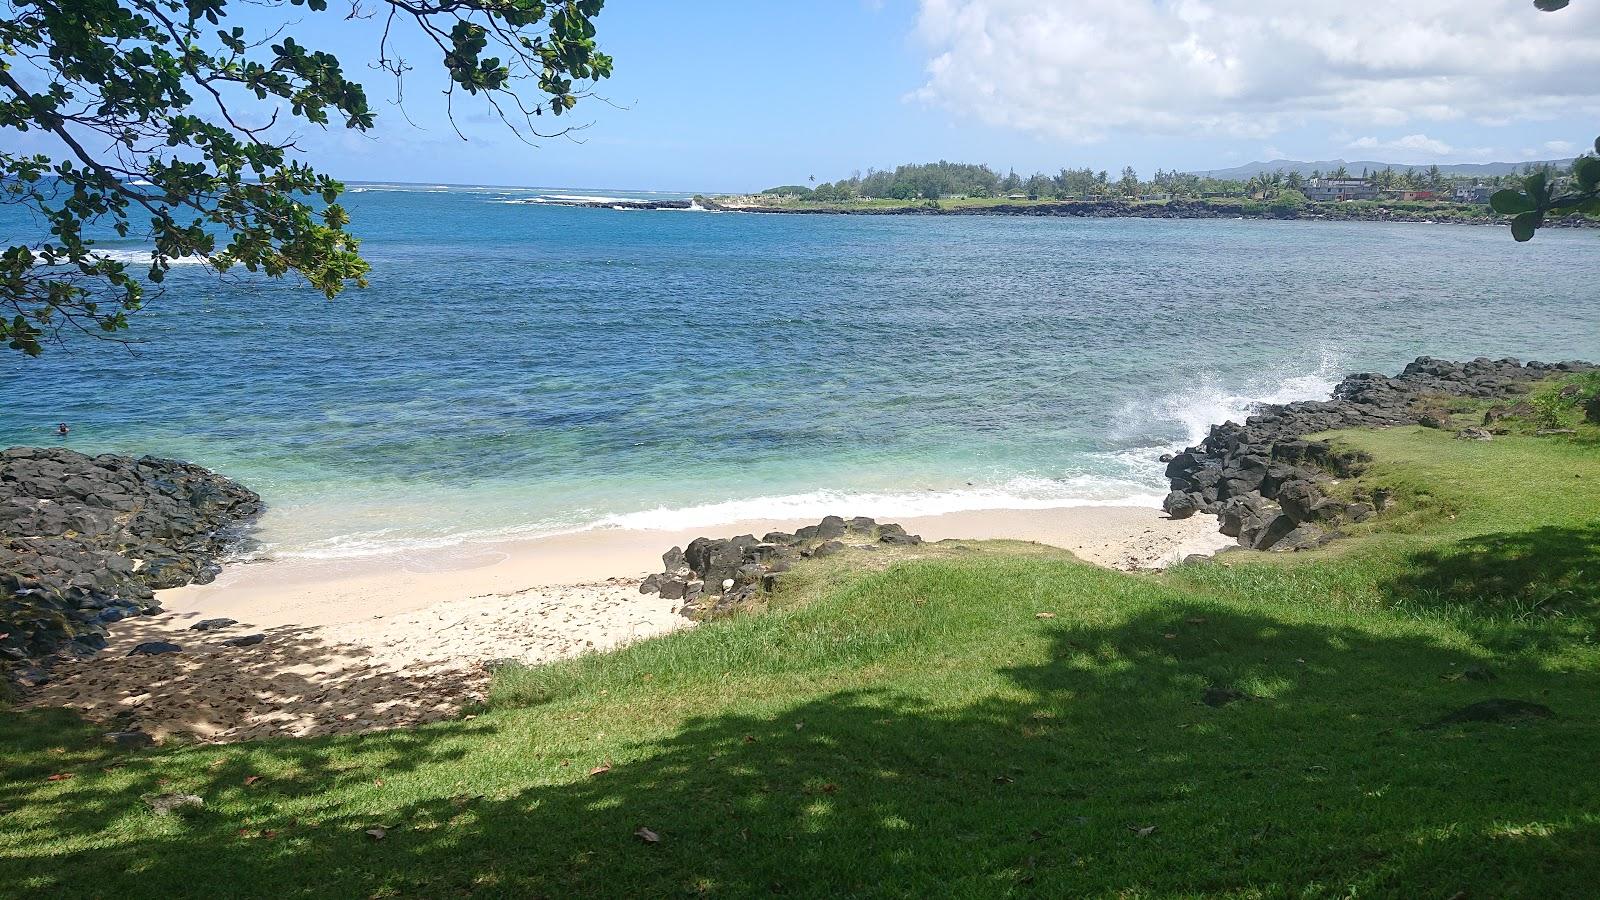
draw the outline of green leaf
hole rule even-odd
[[[1510,225],[1513,238],[1518,242],[1527,242],[1533,237],[1536,230],[1542,222],[1542,215],[1536,212],[1527,212],[1515,217]]]
[[[1541,171],[1527,176],[1524,180],[1524,186],[1529,196],[1536,201],[1536,205],[1543,204],[1548,198],[1548,180],[1545,172]]]
[[[1528,196],[1513,189],[1504,189],[1494,193],[1490,199],[1490,206],[1496,212],[1509,215],[1531,212],[1537,209],[1537,204]]]

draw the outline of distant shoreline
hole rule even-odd
[[[1480,206],[1465,204],[1418,205],[1369,201],[1314,204],[1296,209],[1273,206],[1270,201],[1181,200],[1142,202],[1111,200],[1028,201],[965,198],[937,201],[830,203],[789,200],[754,202],[749,198],[696,196],[693,200],[662,200],[546,201],[538,204],[627,211],[681,210],[790,215],[1046,217],[1050,218],[1241,219],[1289,221],[1351,221],[1506,226],[1506,218]],[[1546,223],[1549,228],[1600,228],[1600,220],[1576,215]]]
[[[1423,209],[1373,202],[1320,203],[1301,209],[1272,208],[1268,202],[1171,201],[1143,202],[1111,201],[1058,201],[968,200],[868,205],[794,201],[765,203],[740,202],[726,198],[696,198],[704,208],[717,211],[780,214],[897,215],[926,216],[950,215],[1085,218],[1193,219],[1237,219],[1327,221],[1359,221],[1504,226],[1507,219],[1482,207],[1451,203]],[[1548,222],[1546,227],[1600,227],[1600,220],[1574,216]]]

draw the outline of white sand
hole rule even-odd
[[[794,530],[807,522],[749,521],[686,531],[608,530],[391,557],[327,562],[288,559],[230,567],[215,583],[160,592],[165,614],[118,623],[109,649],[92,660],[61,666],[55,681],[27,698],[27,705],[73,706],[103,720],[133,725],[157,736],[181,734],[208,741],[232,741],[277,735],[303,735],[401,726],[448,717],[483,694],[486,661],[505,659],[534,663],[610,648],[689,625],[675,602],[637,592],[637,578],[660,569],[660,553],[698,537]],[[1040,510],[986,510],[900,520],[907,529],[933,542],[947,538],[1027,540],[1066,548],[1086,560],[1119,569],[1162,565],[1190,553],[1209,553],[1228,543],[1209,516],[1174,522],[1147,508],[1078,507]],[[185,648],[179,654],[127,657],[132,646],[151,640],[168,640]],[[191,624],[209,618],[232,618],[240,623],[216,632],[193,632]],[[224,647],[226,638],[259,633],[266,637],[254,647]]]

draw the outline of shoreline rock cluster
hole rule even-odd
[[[48,676],[36,666],[58,656],[85,657],[105,647],[106,626],[130,616],[155,614],[154,590],[214,580],[220,556],[241,537],[240,529],[262,511],[260,496],[235,482],[199,466],[175,460],[107,454],[91,457],[69,449],[15,447],[0,452],[0,664],[14,680],[28,685]]]
[[[697,538],[685,548],[673,547],[663,555],[664,572],[648,576],[638,588],[642,594],[658,593],[666,599],[683,600],[682,615],[697,619],[715,618],[748,604],[762,592],[770,592],[796,559],[830,556],[846,549],[848,540],[858,546],[913,546],[924,543],[919,535],[908,534],[903,527],[864,517],[848,519],[830,515],[816,525],[799,528],[795,533],[771,532],[759,539],[749,533],[728,539]]]
[[[1215,424],[1203,442],[1167,459],[1165,474],[1172,487],[1162,506],[1175,519],[1199,513],[1217,515],[1221,532],[1246,549],[1295,550],[1317,547],[1338,536],[1341,523],[1365,521],[1383,510],[1389,498],[1382,489],[1341,500],[1328,495],[1330,483],[1359,474],[1370,460],[1363,454],[1339,450],[1325,442],[1305,439],[1309,435],[1334,429],[1410,425],[1449,428],[1449,417],[1440,408],[1453,399],[1514,400],[1530,391],[1532,383],[1554,375],[1594,371],[1596,367],[1582,362],[1545,363],[1481,358],[1462,363],[1420,356],[1395,377],[1366,373],[1349,375],[1336,386],[1331,400],[1269,405],[1242,423]],[[1492,437],[1485,429],[1467,428],[1459,436],[1481,441]]]

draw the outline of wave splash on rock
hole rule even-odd
[[[1460,363],[1420,356],[1395,377],[1372,373],[1351,374],[1334,387],[1331,400],[1268,405],[1241,424],[1230,421],[1212,427],[1202,442],[1170,457],[1165,473],[1172,487],[1162,506],[1175,519],[1201,513],[1217,515],[1222,533],[1235,538],[1241,547],[1259,550],[1311,549],[1337,537],[1340,523],[1364,521],[1383,509],[1386,496],[1356,496],[1349,504],[1328,496],[1324,488],[1333,480],[1358,475],[1369,460],[1363,454],[1338,450],[1327,442],[1308,440],[1304,436],[1335,429],[1431,424],[1438,428],[1436,405],[1441,396],[1504,400],[1527,394],[1532,383],[1554,375],[1595,371],[1595,365],[1579,362],[1546,363],[1482,358]]]

